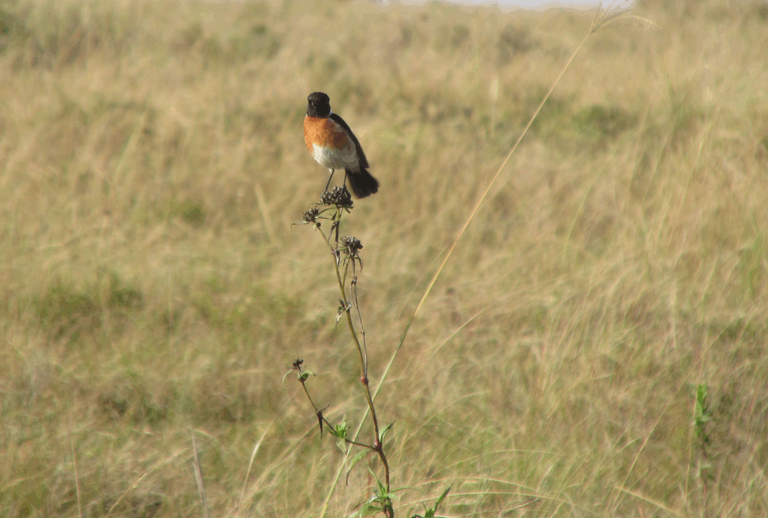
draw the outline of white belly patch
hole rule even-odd
[[[347,169],[345,168],[357,169],[358,159],[353,145],[349,145],[340,150],[329,147],[323,147],[313,144],[313,156],[318,163],[330,169]]]

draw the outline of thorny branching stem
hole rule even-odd
[[[358,304],[357,291],[357,278],[354,264],[357,259],[351,258],[346,262],[343,275],[340,267],[343,262],[339,248],[339,230],[343,209],[337,206],[335,213],[331,218],[332,222],[331,233],[327,236],[318,223],[314,225],[330,248],[333,259],[337,280],[340,291],[344,314],[359,356],[361,371],[361,381],[364,386],[366,399],[370,412],[374,428],[375,437],[373,450],[377,452],[384,467],[387,492],[390,490],[390,475],[388,461],[381,442],[378,419],[369,385],[367,362],[367,348],[365,344],[365,333]],[[353,265],[352,279],[350,290],[352,300],[351,304],[345,289],[350,261]],[[362,344],[353,324],[351,312],[353,307],[357,314],[363,340]],[[331,240],[334,236],[335,231],[335,238],[333,242]]]
[[[328,428],[333,429],[333,425],[324,415],[325,408],[321,409],[317,406],[310,394],[306,385],[306,379],[300,377],[299,380],[306,395],[310,403],[313,407],[319,420],[327,426]],[[344,439],[346,443],[365,448],[374,451],[379,451],[373,446],[345,438]],[[298,371],[301,376],[302,369],[299,363],[294,363],[294,369]],[[321,433],[322,435],[322,428]]]

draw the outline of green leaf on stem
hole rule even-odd
[[[336,442],[337,447],[344,453],[346,454],[346,440],[348,433],[349,428],[345,421],[341,422],[343,423],[338,424],[334,427],[329,429],[329,433],[338,439]]]
[[[383,444],[386,433],[393,427],[394,423],[393,421],[392,423],[391,423],[387,425],[381,430],[379,438],[379,442]]]
[[[694,416],[694,431],[696,437],[704,437],[705,443],[707,439],[705,428],[706,423],[711,420],[712,416],[707,400],[708,394],[708,389],[706,384],[698,384],[696,392],[696,396]]]
[[[338,424],[333,428],[329,430],[329,433],[338,438],[345,440],[347,436],[349,428],[345,421],[341,422],[343,423]]]
[[[413,518],[435,518],[438,507],[447,496],[453,486],[449,486],[437,500],[432,508],[428,508],[425,506],[425,516],[419,515],[413,515]]]
[[[373,496],[363,503],[358,511],[351,515],[352,518],[371,516],[382,513],[388,516],[394,516],[394,510],[392,504],[392,500],[397,498],[397,495],[392,492],[388,492],[385,486],[378,478],[374,472],[369,469],[369,471],[375,479],[377,483],[377,488],[374,492]]]
[[[348,485],[349,481],[349,477],[352,470],[355,465],[362,459],[370,453],[374,451],[367,448],[365,448],[354,456],[350,461],[346,476],[346,484]]]

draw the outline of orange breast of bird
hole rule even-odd
[[[304,122],[304,129],[305,143],[309,151],[312,153],[315,145],[320,147],[342,149],[346,147],[349,143],[346,134],[340,126],[328,118],[323,118],[306,116]]]

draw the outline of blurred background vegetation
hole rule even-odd
[[[588,27],[595,13],[558,10],[530,13],[443,5],[409,6],[358,1],[259,2],[12,0],[0,3],[0,330],[0,515],[11,516],[202,516],[192,465],[191,430],[196,436],[212,516],[317,516],[342,457],[329,439],[319,439],[315,417],[295,382],[280,380],[298,355],[318,376],[309,383],[330,419],[358,423],[365,406],[347,333],[334,329],[337,294],[327,249],[310,227],[289,227],[320,194],[328,173],[304,150],[301,127],[309,92],[322,90],[360,138],[381,188],[379,194],[357,202],[344,231],[362,239],[365,265],[359,284],[375,386],[438,260]],[[657,31],[626,20],[594,35],[564,77],[453,254],[397,358],[376,405],[384,422],[397,421],[389,437],[394,487],[401,487],[400,517],[454,484],[443,512],[451,516],[768,516],[768,94],[768,5],[763,1],[647,1],[635,11],[660,25]],[[373,487],[364,465],[331,498],[330,516],[348,515]],[[693,426],[697,386],[708,385],[708,433],[697,436]],[[246,484],[245,476],[254,444],[267,431]]]

